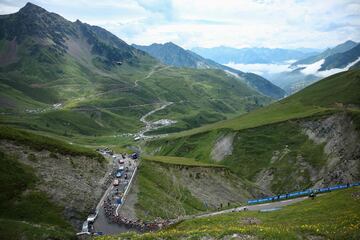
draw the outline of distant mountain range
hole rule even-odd
[[[332,48],[329,48],[319,54],[307,57],[293,63],[292,66],[295,66],[303,64],[311,64],[316,62],[322,59],[324,59],[328,57],[337,53],[340,53],[345,52],[351,49],[357,45],[357,43],[353,41],[349,40]]]
[[[236,63],[252,64],[257,63],[280,63],[291,60],[297,60],[305,58],[316,54],[320,51],[316,49],[291,49],[269,48],[236,48],[220,46],[221,47],[207,48],[193,48],[192,51],[206,58],[213,60],[222,64],[227,64],[231,62]]]
[[[271,83],[271,82],[260,76],[252,73],[245,73],[239,70],[234,69],[220,64],[212,60],[204,58],[193,52],[189,50],[186,50],[175,44],[170,42],[163,44],[159,44],[155,43],[148,46],[144,46],[138,45],[133,44],[134,47],[148,53],[162,62],[162,63],[173,66],[180,67],[203,69],[219,69],[223,70],[232,75],[237,77],[243,81],[263,94],[277,99],[281,98],[285,96],[285,91]]]
[[[360,44],[353,41],[347,41],[332,48],[329,48],[317,55],[300,60],[294,63],[290,66],[289,70],[278,74],[275,74],[269,78],[273,83],[285,89],[289,94],[297,91],[322,78],[350,69],[359,68],[360,66]]]

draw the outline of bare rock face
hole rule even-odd
[[[360,180],[360,136],[349,116],[345,114],[338,114],[325,118],[316,120],[308,121],[301,123],[304,132],[310,139],[319,144],[325,144],[324,148],[324,152],[329,156],[326,164],[318,174],[318,180],[315,185],[316,187],[325,186],[338,183],[342,183],[358,181]]]
[[[211,158],[216,161],[220,161],[224,159],[227,156],[232,154],[233,148],[233,141],[236,134],[237,133],[229,133],[227,134],[222,136],[217,140],[211,153]]]
[[[77,228],[82,224],[85,215],[89,213],[91,209],[95,208],[104,190],[105,178],[107,167],[96,160],[82,156],[70,156],[57,153],[52,153],[48,151],[36,151],[26,146],[21,145],[17,145],[11,142],[3,140],[0,147],[2,151],[15,156],[23,163],[33,168],[36,175],[40,181],[37,184],[36,188],[46,193],[54,203],[64,208],[64,216]]]

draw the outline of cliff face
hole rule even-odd
[[[85,156],[72,156],[46,151],[37,151],[27,146],[17,144],[7,140],[1,140],[0,150],[7,154],[15,157],[21,163],[30,167],[39,180],[36,183],[35,189],[45,193],[54,204],[61,207],[63,211],[64,218],[70,222],[76,229],[79,229],[85,217],[91,210],[95,208],[106,186],[103,186],[105,182],[104,178],[107,168],[105,164]]]
[[[317,174],[318,181],[316,182],[315,186],[327,186],[333,184],[351,182],[360,180],[360,136],[352,119],[347,114],[337,114],[323,119],[308,121],[302,123],[303,130],[306,135],[317,144],[325,144],[324,151],[328,157],[326,164]]]

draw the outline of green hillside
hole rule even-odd
[[[208,164],[214,163],[226,166],[238,175],[275,193],[304,189],[312,186],[318,181],[325,178],[324,174],[332,168],[328,164],[330,156],[324,150],[325,142],[319,143],[305,135],[306,122],[313,126],[321,126],[320,123],[332,116],[329,129],[322,130],[325,134],[338,126],[335,122],[340,121],[342,125],[347,126],[356,137],[360,125],[358,108],[360,100],[358,93],[360,89],[360,70],[353,70],[335,75],[321,81],[286,99],[242,116],[191,130],[173,134],[161,139],[151,141],[146,144],[146,151],[155,155],[192,158]],[[232,135],[231,149],[232,153],[219,160],[215,159],[214,150],[221,140]],[[349,156],[343,158],[357,158],[358,154],[356,148],[357,138],[348,141]],[[356,165],[353,175],[354,180],[360,179],[360,166]],[[325,181],[339,181],[335,175]],[[335,147],[335,154],[344,154]],[[344,141],[350,137],[343,135]],[[333,136],[324,135],[330,138]]]
[[[259,126],[294,119],[304,118],[318,114],[327,114],[342,110],[345,108],[351,108],[360,105],[360,99],[358,93],[360,90],[360,71],[356,69],[345,72],[336,74],[322,80],[285,99],[262,108],[256,110],[242,116],[219,122],[212,124],[206,125],[202,127],[174,134],[169,137],[174,138],[185,136],[217,129],[223,129],[227,128],[237,130],[256,127]]]
[[[50,132],[56,135],[71,136],[94,136],[127,133],[134,133],[144,126],[140,121],[141,116],[165,102],[175,102],[170,108],[157,112],[154,118],[168,118],[178,121],[176,125],[161,131],[175,131],[189,129],[244,113],[269,103],[273,100],[261,94],[244,83],[219,70],[178,69],[162,65],[156,60],[147,54],[130,46],[106,30],[77,21],[71,22],[54,13],[50,13],[35,5],[29,3],[17,13],[1,16],[0,21],[0,108],[2,114],[0,118],[1,123],[8,124],[27,129]]]
[[[121,239],[210,239],[230,239],[235,236],[241,239],[300,239],[358,239],[360,235],[359,229],[360,217],[359,187],[350,189],[334,192],[318,197],[314,200],[308,199],[304,201],[273,212],[244,212],[224,214],[217,216],[194,219],[184,221],[174,226],[159,232],[140,234],[133,233],[114,236],[105,236],[97,238],[102,240]]]
[[[264,95],[277,99],[283,98],[285,96],[285,92],[280,88],[264,78],[258,75],[251,73],[245,73],[240,71],[218,63],[212,60],[204,58],[197,54],[189,50],[186,50],[175,44],[170,42],[163,44],[157,44],[155,43],[148,46],[134,45],[136,44],[131,45],[136,48],[146,52],[160,61],[165,64],[177,67],[181,67],[201,69],[220,69],[230,73],[238,77],[240,81],[244,82]]]

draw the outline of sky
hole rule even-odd
[[[130,44],[134,43],[144,45],[148,45],[152,43],[163,43],[171,41],[185,48],[227,46],[239,48],[246,47],[295,48],[314,48],[321,49],[334,46],[347,40],[352,40],[360,42],[360,0],[100,0],[96,1],[86,0],[33,0],[31,2],[44,8],[49,11],[58,13],[70,21],[77,20],[102,27],[113,33]],[[0,14],[16,13],[28,1],[16,0],[0,0]]]

